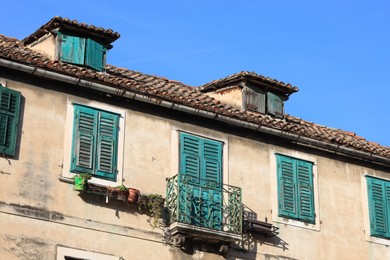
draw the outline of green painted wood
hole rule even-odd
[[[93,108],[77,105],[75,105],[74,108],[75,120],[73,130],[72,160],[71,167],[71,171],[94,174],[95,165],[94,158],[96,148],[97,124],[97,115],[96,110],[92,109]]]
[[[270,92],[268,92],[267,95],[267,109],[268,113],[278,117],[283,117],[283,104],[282,99],[278,96]]]
[[[104,68],[105,50],[104,46],[95,41],[91,39],[87,39],[87,44],[86,61],[86,65],[98,71],[103,71]]]
[[[182,200],[178,203],[184,204],[180,208],[185,216],[184,219],[189,220],[193,225],[217,229],[222,229],[222,143],[220,142],[184,133],[180,133],[180,174],[186,178],[188,185],[183,185],[180,191],[188,195],[186,196],[181,196]]]
[[[306,161],[298,160],[296,162],[298,191],[297,198],[298,198],[299,210],[298,215],[299,213],[299,219],[303,221],[315,224],[314,196],[313,183],[312,163]]]
[[[97,167],[96,171],[96,175],[104,177],[110,179],[116,179],[117,152],[119,116],[115,114],[100,111],[98,114],[97,144],[97,150],[96,163]]]
[[[295,219],[315,224],[314,192],[312,167],[313,163],[286,156],[280,155],[276,155],[277,161],[278,192],[278,216]]]
[[[117,165],[118,130],[119,120],[119,115],[80,105],[75,105],[74,108],[75,120],[73,130],[72,156],[71,171],[83,173],[89,173],[104,178],[114,180],[116,179]]]
[[[375,178],[367,177],[368,193],[369,212],[370,218],[370,225],[371,235],[386,238],[390,238],[389,225],[389,198],[387,197],[390,193],[390,185],[388,181],[383,180]]]
[[[61,43],[60,60],[64,62],[76,64],[80,65],[84,65],[85,55],[85,51],[86,39],[81,37],[72,36],[64,34],[60,34],[59,37],[61,37]]]
[[[243,107],[248,110],[256,111],[258,112],[265,113],[265,94],[259,91],[256,91],[250,88],[246,87],[245,87],[243,91]]]
[[[296,174],[296,163],[292,158],[279,155],[277,155],[277,165],[278,187],[278,201],[279,199],[278,207],[279,211],[278,212],[279,216],[298,219],[297,198],[297,185],[295,176]]]
[[[4,87],[0,85],[0,153],[2,153],[11,156],[15,156],[16,152],[16,145],[19,127],[18,125],[19,121],[21,94],[20,92],[10,89]]]

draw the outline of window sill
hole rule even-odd
[[[376,237],[368,235],[366,238],[366,242],[367,240],[368,242],[378,244],[383,245],[387,247],[390,246],[390,239]]]
[[[123,201],[128,201],[126,202],[134,203],[134,201],[131,201],[127,199],[127,192],[121,196],[116,192],[118,191],[113,191],[112,186],[108,186],[102,185],[93,181],[93,179],[89,180],[88,181],[88,187],[87,189],[82,191],[78,191],[78,192],[83,193],[93,194],[106,197],[106,203],[108,203],[109,198],[112,199]],[[59,180],[62,182],[74,185],[74,180],[73,178],[65,177],[59,177]],[[135,202],[139,201],[135,198]]]
[[[289,225],[296,227],[307,229],[315,231],[320,231],[320,225],[319,223],[320,221],[316,219],[316,224],[306,223],[308,222],[303,222],[298,220],[285,218],[283,217],[278,217],[275,219],[273,219],[273,221],[279,223]]]

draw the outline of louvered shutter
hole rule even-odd
[[[297,186],[295,178],[296,172],[296,165],[295,161],[291,158],[279,155],[277,155],[277,163],[278,185],[278,189],[279,211],[279,216],[293,218],[298,218],[297,203],[297,196],[296,192]]]
[[[102,45],[91,39],[87,39],[86,63],[88,66],[98,71],[103,71],[104,65],[104,59],[105,49]]]
[[[116,179],[117,148],[117,136],[118,132],[119,116],[115,114],[108,113],[101,111],[98,114],[97,142],[97,149],[96,162],[97,168],[95,174],[102,177],[114,180]]]
[[[216,188],[220,188],[221,179],[222,153],[222,143],[213,140],[203,139],[202,142],[201,159],[202,157],[202,165],[200,178],[208,182]]]
[[[270,92],[268,92],[267,95],[267,105],[268,113],[281,118],[283,117],[283,103],[280,97]]]
[[[88,107],[81,106],[75,105],[75,119],[73,135],[73,142],[71,171],[75,171],[93,174],[94,168],[94,158],[96,146],[95,143],[96,142],[97,122],[98,119],[96,110]]]
[[[300,220],[315,224],[314,203],[313,181],[312,174],[312,163],[304,161],[298,160],[296,161],[297,173],[297,180],[298,186],[297,193],[298,191],[299,216],[298,216]]]
[[[201,156],[202,160],[201,177],[201,186],[206,189],[202,189],[202,197],[204,201],[208,202],[208,206],[203,208],[203,215],[205,219],[205,227],[221,230],[222,226],[222,179],[221,181],[222,174],[222,144],[223,143],[207,139],[202,139],[202,151]]]
[[[367,177],[368,191],[369,200],[370,222],[371,235],[375,236],[384,237],[389,237],[389,219],[386,197],[386,195],[390,193],[390,188],[386,185],[384,181],[379,179]]]
[[[14,156],[16,152],[16,142],[18,134],[18,127],[21,95],[20,92],[13,90],[0,86],[0,153],[2,153],[10,156]]]
[[[199,154],[201,150],[201,143],[200,138],[195,136],[184,133],[180,133],[180,173],[193,178],[192,182],[199,183],[200,173],[200,159]]]
[[[61,37],[61,46],[60,59],[61,61],[80,65],[84,65],[85,49],[85,38],[84,38],[73,36],[63,34],[59,34],[59,37]]]

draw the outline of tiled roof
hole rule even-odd
[[[277,91],[289,95],[293,93],[298,91],[298,88],[295,86],[290,85],[292,84],[282,82],[268,77],[265,77],[254,72],[242,71],[240,72],[221,79],[215,80],[204,85],[199,88],[201,92],[207,92],[222,88],[229,85],[236,83],[243,80],[249,80],[266,84],[273,87]]]
[[[59,73],[78,77],[84,79],[107,84],[118,88],[125,89],[163,100],[173,101],[178,104],[186,105],[198,109],[217,113],[227,117],[275,129],[320,141],[345,147],[360,151],[374,154],[381,157],[390,158],[390,147],[382,146],[376,143],[370,142],[352,133],[341,130],[318,125],[286,114],[282,120],[271,116],[249,111],[240,111],[213,98],[201,92],[194,88],[176,81],[171,81],[167,79],[109,65],[106,66],[106,72],[100,72],[77,66],[56,61],[49,60],[42,55],[28,48],[18,40],[0,35],[0,59],[4,59],[16,62],[35,66]],[[275,84],[283,84],[290,89],[291,86],[280,82],[275,82]]]
[[[61,27],[67,29],[71,29],[86,32],[90,34],[94,34],[97,38],[101,38],[107,44],[111,43],[116,40],[120,37],[119,33],[115,32],[111,29],[105,29],[101,27],[97,27],[92,25],[88,25],[84,23],[81,23],[75,20],[71,20],[67,18],[63,18],[59,16],[56,16],[50,20],[50,21],[43,25],[36,31],[21,41],[27,45],[35,41],[46,34],[50,32],[54,29]]]

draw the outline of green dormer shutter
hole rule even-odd
[[[268,92],[267,95],[267,105],[268,113],[278,117],[283,117],[283,104],[282,99],[278,96],[270,92]]]
[[[0,154],[5,154],[11,156],[15,156],[16,150],[16,144],[18,133],[18,127],[20,106],[21,94],[20,92],[6,88],[0,85]]]
[[[58,34],[61,38],[61,44],[60,59],[61,61],[80,65],[84,65],[85,47],[85,45],[86,39],[84,38],[73,36],[62,34]]]
[[[87,39],[87,48],[86,61],[86,65],[98,71],[103,71],[104,67],[105,51],[105,49],[102,45],[91,39]]]
[[[243,91],[243,107],[245,110],[249,110],[256,111],[261,113],[265,113],[265,94],[259,91],[256,91],[247,87],[245,87]]]

